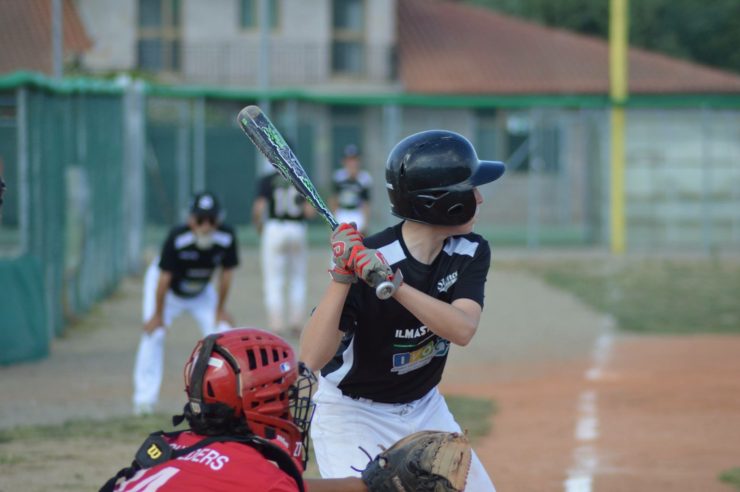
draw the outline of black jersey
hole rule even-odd
[[[239,264],[236,236],[232,228],[222,224],[213,233],[213,244],[209,249],[203,250],[196,247],[196,236],[187,225],[176,226],[170,232],[162,248],[159,265],[160,270],[171,272],[172,276],[170,287],[175,294],[182,297],[193,297],[201,293],[208,284],[215,269],[220,266],[227,270]]]
[[[275,172],[261,178],[258,184],[258,196],[267,200],[268,204],[268,217],[271,219],[300,221],[305,219],[304,208],[305,198],[297,191],[295,187],[282,177],[279,173]]]
[[[355,178],[351,178],[346,170],[342,168],[334,172],[333,179],[333,190],[337,200],[339,208],[350,210],[359,208],[365,202],[369,201],[370,197],[370,189],[372,184],[372,180],[369,174],[365,171],[361,170]]]
[[[377,298],[374,290],[361,281],[352,286],[342,313],[339,327],[345,334],[336,355],[322,370],[322,375],[337,386],[346,396],[366,398],[383,403],[403,403],[415,400],[423,396],[440,382],[448,353],[450,342],[432,332],[393,298],[383,301]],[[393,269],[400,268],[403,273],[405,283],[433,297],[449,303],[461,298],[471,299],[483,306],[485,285],[491,257],[490,247],[485,239],[474,233],[446,239],[443,249],[431,265],[421,264],[410,255],[402,239],[401,223],[365,239],[366,246],[380,250]]]

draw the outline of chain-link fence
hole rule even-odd
[[[168,227],[183,219],[191,193],[204,189],[215,191],[226,205],[227,221],[238,227],[247,247],[256,243],[248,225],[257,176],[265,170],[264,163],[234,121],[238,110],[266,95],[248,91],[164,87],[125,81],[68,80],[57,82],[22,74],[0,78],[0,165],[9,187],[0,224],[0,255],[8,265],[24,257],[26,300],[14,300],[0,322],[0,335],[11,333],[30,318],[23,313],[41,309],[46,313],[43,330],[47,337],[60,333],[66,321],[82,313],[116,286],[122,275],[139,269],[144,244],[157,244]],[[476,229],[495,245],[515,245],[531,248],[556,245],[607,245],[609,227],[609,110],[603,98],[474,98],[359,95],[323,95],[275,92],[270,95],[268,114],[286,136],[322,194],[329,196],[331,174],[346,143],[359,145],[364,166],[373,176],[372,226],[377,230],[393,222],[385,197],[384,160],[394,144],[407,134],[431,128],[444,128],[462,133],[473,141],[481,158],[506,160],[508,171],[504,178],[482,189],[485,200]],[[740,114],[736,98],[717,98],[691,104],[676,104],[655,98],[627,111],[626,188],[628,249],[661,252],[679,250],[706,252],[738,251],[740,244]],[[9,299],[21,291],[17,277],[0,279],[0,298]],[[317,219],[314,236],[326,238],[325,226]],[[39,302],[36,290],[43,292],[44,306],[30,305]],[[4,350],[0,362],[15,360]]]

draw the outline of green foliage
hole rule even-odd
[[[629,4],[630,14],[630,43],[635,46],[704,64],[740,72],[740,11],[740,0],[714,0],[710,3],[702,0],[630,0]],[[465,0],[469,3],[532,20],[545,25],[566,29],[585,34],[608,38],[609,20],[609,0]]]
[[[543,262],[532,265],[520,265],[544,277],[547,282],[571,292],[598,310],[611,314],[617,321],[620,328],[631,331],[653,333],[740,333],[740,305],[737,301],[737,294],[740,290],[740,263],[729,261],[695,260],[691,261],[666,260],[611,260],[604,262]]]
[[[719,480],[733,486],[736,490],[740,491],[740,467],[736,467],[725,471],[720,474]]]

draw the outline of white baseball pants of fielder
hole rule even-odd
[[[192,298],[182,298],[169,291],[166,295],[163,316],[164,326],[157,328],[151,333],[142,333],[137,351],[133,375],[134,390],[133,403],[135,409],[145,409],[150,412],[158,401],[163,374],[164,358],[165,329],[184,311],[189,313],[197,322],[204,337],[228,327],[215,324],[215,319],[218,297],[214,288],[210,283],[201,294]],[[154,313],[156,306],[156,292],[159,276],[158,257],[148,267],[144,281],[142,312],[143,322],[148,321]]]
[[[353,467],[360,470],[364,469],[369,460],[359,446],[365,449],[373,457],[382,450],[380,446],[387,448],[403,437],[420,430],[435,430],[451,432],[462,432],[437,388],[433,389],[420,399],[404,404],[391,404],[374,402],[366,399],[355,399],[342,395],[340,390],[330,382],[320,376],[318,389],[314,397],[316,409],[310,430],[317,464],[322,478],[337,478],[360,475]],[[496,492],[492,482],[477,455],[473,451],[471,468],[465,489],[472,492]]]
[[[269,328],[276,332],[284,332],[289,328],[303,327],[306,292],[307,246],[307,227],[305,223],[298,221],[269,219],[262,230],[261,253],[263,284]],[[286,283],[288,288],[287,318],[285,296]]]

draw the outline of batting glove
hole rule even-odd
[[[393,273],[391,268],[384,256],[376,249],[365,248],[356,252],[355,268],[355,272],[359,278],[363,279],[369,286],[374,288],[382,282],[388,280],[393,280]]]
[[[335,282],[346,284],[357,283],[357,276],[354,271],[344,269],[336,265],[333,270],[329,270],[330,275]]]
[[[352,224],[342,223],[334,231],[331,236],[332,255],[332,260],[335,266],[340,270],[351,272],[355,270],[355,260],[357,251],[365,248],[362,242],[363,237]]]

